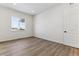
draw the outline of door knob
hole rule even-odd
[[[64,33],[67,33],[67,31],[64,31]]]

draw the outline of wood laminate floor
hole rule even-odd
[[[38,38],[33,37],[31,38],[26,38],[18,40],[4,42],[0,43],[0,56],[75,56],[79,55],[79,49],[68,46],[54,42],[49,41]]]

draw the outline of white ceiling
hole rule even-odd
[[[22,12],[27,13],[33,15],[35,15],[40,13],[50,8],[56,6],[54,5],[59,5],[56,3],[15,3],[17,4],[9,3],[0,3],[0,5],[5,7],[9,8]]]

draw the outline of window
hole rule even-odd
[[[23,18],[19,18],[15,16],[11,16],[11,28],[13,29],[17,29],[24,30],[25,28],[25,19]]]

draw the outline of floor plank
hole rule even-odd
[[[79,56],[79,49],[77,48],[75,48],[68,46],[58,43],[49,41],[42,39],[34,37],[30,37],[32,38],[26,38],[18,40],[9,41],[5,42],[1,42],[0,45],[0,56]]]

